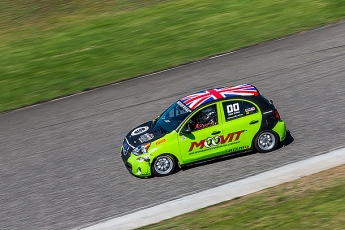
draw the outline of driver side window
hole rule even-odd
[[[195,131],[208,127],[218,124],[218,117],[216,105],[215,103],[214,105],[212,105],[202,109],[192,116],[186,125],[192,132]]]

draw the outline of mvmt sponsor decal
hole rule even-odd
[[[239,140],[241,135],[245,130],[241,130],[233,133],[229,133],[224,139],[224,136],[223,135],[219,136],[210,137],[200,141],[201,142],[192,142],[190,148],[189,147],[189,152],[193,151],[194,147],[195,148],[203,149],[204,147],[208,148],[214,146],[216,146],[227,143],[231,143],[231,142]]]

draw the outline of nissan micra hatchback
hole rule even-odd
[[[272,102],[259,93],[257,88],[249,84],[237,85],[239,86],[217,88],[195,93],[178,100],[159,116],[153,120],[145,123],[131,130],[124,139],[121,149],[121,157],[126,167],[131,174],[141,177],[147,177],[152,175],[163,176],[173,173],[177,167],[181,167],[198,162],[214,158],[250,151],[254,149],[262,153],[274,150],[280,142],[284,140],[286,135],[286,126]]]

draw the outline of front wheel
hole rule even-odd
[[[152,168],[153,173],[157,176],[164,176],[173,173],[176,167],[176,161],[172,156],[168,155],[159,155],[154,161]]]
[[[254,141],[255,148],[256,148],[258,152],[263,153],[268,152],[273,150],[277,147],[278,143],[278,137],[276,133],[272,131],[261,131],[256,137]]]

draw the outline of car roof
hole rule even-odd
[[[248,97],[259,96],[259,92],[256,87],[250,84],[242,84],[236,86],[224,87],[216,88],[198,92],[187,96],[181,99],[181,103],[182,102],[192,110],[193,110],[203,105],[207,104],[211,102],[237,97]]]

